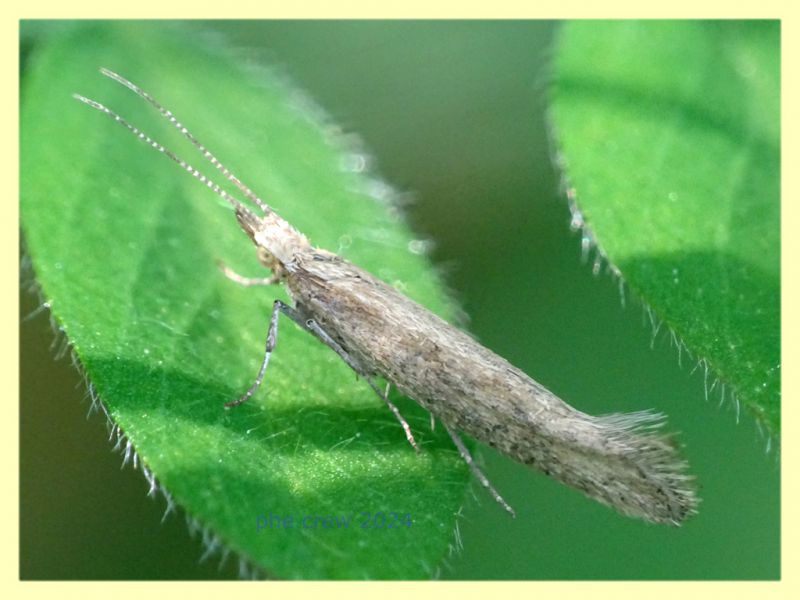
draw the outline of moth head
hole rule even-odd
[[[311,247],[308,239],[272,210],[266,211],[263,216],[257,215],[244,205],[237,203],[235,207],[236,217],[240,226],[256,246],[258,258],[262,264],[274,272],[279,273],[287,263],[291,262],[296,254],[306,251]]]
[[[238,222],[256,246],[260,262],[278,274],[284,272],[283,266],[292,261],[295,255],[310,248],[307,238],[279,216],[247,186],[228,169],[167,109],[148,93],[123,77],[103,67],[101,73],[134,92],[151,105],[165,118],[169,120],[214,167],[250,201],[261,210],[262,216],[258,215],[200,171],[104,105],[79,94],[72,94],[76,99],[93,108],[102,112],[127,129],[139,139],[169,158],[227,202],[234,208]]]

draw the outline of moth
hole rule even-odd
[[[497,492],[474,461],[458,432],[465,432],[515,460],[531,466],[623,514],[656,523],[677,525],[696,512],[698,501],[686,461],[679,456],[672,437],[661,432],[665,417],[649,411],[595,417],[576,410],[529,376],[464,333],[373,275],[331,252],[316,247],[216,159],[174,115],[143,89],[106,68],[101,73],[136,93],[176,127],[217,170],[253,204],[250,208],[181,158],[100,103],[75,93],[75,98],[109,116],[150,146],[171,159],[232,206],[239,224],[255,246],[258,259],[272,274],[261,278],[245,278],[223,267],[226,275],[243,286],[285,284],[294,304],[274,300],[264,356],[253,385],[239,398],[224,405],[229,409],[250,399],[262,383],[277,340],[279,316],[283,314],[335,352],[366,381],[397,418],[411,446],[419,450],[410,427],[376,380],[381,378],[424,407],[443,424],[466,463],[483,486],[513,516],[515,511]]]

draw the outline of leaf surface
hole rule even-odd
[[[710,367],[708,386],[716,385],[718,393],[742,402],[771,433],[780,433],[780,31],[777,21],[629,21],[609,22],[587,21],[566,23],[562,31],[555,70],[553,116],[576,206],[574,225],[585,226],[586,244],[596,241],[600,251],[655,314],[686,346],[693,358]]]
[[[97,73],[104,66],[141,85],[175,113],[220,159],[316,245],[342,254],[445,317],[455,314],[434,272],[390,201],[391,189],[362,170],[363,157],[301,92],[273,73],[251,69],[218,41],[169,23],[98,22],[67,27],[39,42],[26,69],[22,92],[22,223],[28,250],[45,298],[110,415],[132,443],[140,459],[178,503],[228,547],[278,578],[430,578],[451,543],[455,517],[463,499],[469,473],[441,427],[431,433],[427,415],[412,401],[394,397],[425,450],[416,455],[391,413],[336,355],[286,319],[281,319],[279,339],[264,385],[250,403],[226,412],[222,404],[241,395],[253,381],[261,360],[273,299],[289,300],[281,287],[243,288],[226,279],[214,263],[220,259],[244,275],[265,276],[249,239],[240,231],[231,210],[217,196],[99,112],[70,98],[76,92],[102,102],[220,182],[222,178],[168,123],[132,93]]]

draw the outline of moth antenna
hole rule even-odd
[[[181,168],[189,173],[225,200],[239,212],[252,214],[250,210],[234,197],[191,165],[179,157],[170,150],[149,136],[104,105],[79,94],[73,94],[74,98],[104,113],[126,128],[143,142],[165,155],[178,164]]]
[[[175,116],[171,111],[167,109],[147,92],[120,75],[106,68],[100,68],[101,73],[131,90],[151,105],[192,143],[203,155],[210,162],[249,199],[253,202],[266,214],[273,212],[271,208],[247,186],[227,168],[203,145],[194,136]]]

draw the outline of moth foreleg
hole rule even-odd
[[[459,451],[461,456],[470,468],[475,476],[480,482],[490,493],[498,503],[502,506],[510,513],[512,517],[516,516],[515,511],[503,498],[491,484],[488,479],[475,462],[469,451],[454,429],[444,421],[441,421]]]
[[[312,333],[326,345],[336,352],[359,376],[363,377],[375,392],[384,402],[400,423],[404,431],[408,441],[416,451],[421,451],[414,438],[413,434],[409,425],[393,402],[388,398],[390,384],[387,384],[385,391],[381,391],[375,383],[369,373],[360,364],[355,357],[351,355],[335,340],[313,319],[307,319],[302,322],[296,321],[302,327],[306,329]]]
[[[248,287],[260,285],[272,285],[279,282],[279,278],[274,274],[268,277],[252,278],[240,275],[231,269],[221,261],[217,261],[218,266],[226,277],[238,284]]]

